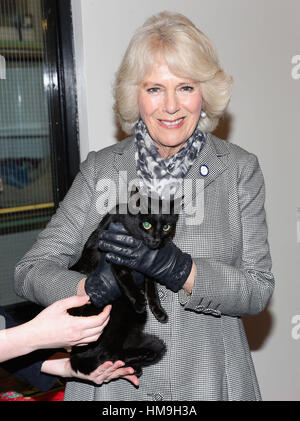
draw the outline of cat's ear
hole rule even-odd
[[[130,194],[129,197],[129,202],[132,203],[134,202],[135,206],[136,207],[140,208],[140,199],[139,190],[137,186],[135,185],[134,184],[131,188]]]
[[[130,197],[137,193],[139,193],[139,189],[138,189],[137,185],[133,185],[131,188]]]
[[[180,213],[184,206],[184,195],[181,197],[180,197],[173,199],[171,203],[172,209],[174,214],[178,214]]]
[[[140,205],[140,197],[137,186],[134,184],[127,190],[130,191],[127,206],[127,210],[130,214],[135,215],[136,215],[139,213]]]
[[[128,209],[130,213],[135,215],[139,213],[144,214],[146,214],[150,213],[148,207],[148,196],[143,195],[137,187],[134,188],[136,189],[132,189],[130,195],[128,205]]]
[[[131,188],[130,195],[128,196],[132,197],[134,195],[139,193],[139,187],[138,189],[137,185],[133,184],[135,185],[131,186]]]

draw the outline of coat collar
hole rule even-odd
[[[203,148],[185,178],[186,179],[196,180],[203,179],[203,187],[204,189],[219,176],[222,172],[226,170],[227,166],[224,162],[221,157],[230,154],[229,149],[226,141],[220,139],[209,133],[207,135],[207,139]],[[114,162],[114,166],[118,173],[126,174],[128,184],[131,180],[138,179],[135,162],[135,146],[134,137],[130,137],[120,142],[119,144],[115,145],[114,151],[115,155]],[[208,168],[208,175],[201,175],[201,170],[204,166]],[[196,191],[193,187],[193,193],[188,196],[194,200],[196,195]]]

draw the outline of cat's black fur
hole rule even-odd
[[[139,287],[135,283],[131,270],[123,266],[111,264],[112,269],[123,295],[113,303],[110,315],[110,321],[97,341],[86,346],[73,347],[71,355],[71,363],[73,370],[88,374],[104,362],[121,360],[125,362],[125,366],[133,367],[137,376],[142,375],[142,367],[154,364],[162,358],[166,351],[166,347],[163,341],[155,336],[143,332],[147,317],[146,306],[147,301],[152,312],[159,322],[166,323],[168,319],[167,315],[161,306],[154,280],[146,277],[143,286]],[[127,209],[126,213],[120,213],[120,205],[116,206],[114,213],[108,213],[103,219],[96,230],[91,234],[84,247],[81,258],[71,269],[88,275],[96,269],[101,253],[98,248],[99,235],[102,230],[108,229],[111,222],[121,222],[130,235],[143,241],[149,248],[154,249],[162,247],[174,237],[178,216],[176,201],[169,201],[170,212],[166,214],[162,211],[163,202],[159,200],[156,208],[157,214],[151,214],[150,201],[142,206],[137,202],[141,211],[134,215],[126,204]],[[70,315],[85,316],[99,313],[100,309],[91,304],[78,308],[69,310]],[[151,223],[151,228],[147,231],[143,226],[144,221]],[[162,228],[169,224],[171,228],[166,232]]]

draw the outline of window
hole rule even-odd
[[[73,56],[71,10],[69,0],[0,0],[0,267],[1,271],[0,284],[0,305],[4,306],[23,301],[13,293],[13,277],[15,264],[30,248],[39,232],[47,224],[59,202],[64,196],[78,170],[79,160],[75,83]]]

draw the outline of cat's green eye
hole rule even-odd
[[[170,224],[167,224],[163,226],[163,231],[167,232],[168,231],[170,230],[171,226]]]
[[[153,226],[148,222],[143,222],[143,227],[144,229],[148,230]]]

